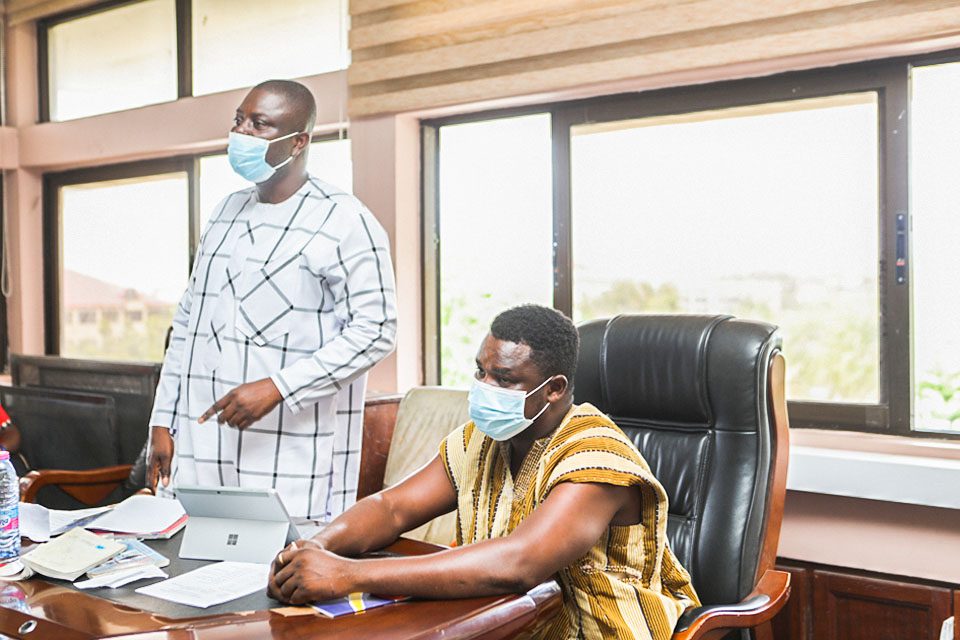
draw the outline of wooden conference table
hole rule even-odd
[[[542,627],[562,608],[559,588],[554,581],[543,583],[525,594],[443,601],[405,601],[358,614],[329,619],[302,608],[285,608],[261,591],[239,599],[203,610],[136,594],[134,589],[150,583],[144,580],[122,588],[78,591],[68,582],[35,578],[22,582],[0,583],[0,635],[27,640],[84,640],[104,637],[143,640],[297,639],[334,638],[345,640],[379,638],[401,639],[452,638],[525,638]],[[181,533],[170,540],[150,543],[171,560],[168,574],[174,576],[205,564],[201,561],[182,560],[178,558]],[[400,540],[388,549],[406,555],[418,555],[437,550],[436,546],[410,540]]]

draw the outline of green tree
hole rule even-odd
[[[624,313],[652,311],[661,312],[675,312],[680,310],[679,295],[676,286],[671,283],[665,283],[656,288],[651,283],[626,280],[615,280],[608,289],[594,296],[583,295],[578,306],[581,318],[587,320]]]

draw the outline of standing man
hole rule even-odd
[[[307,174],[307,156],[316,110],[314,98],[306,87],[293,81],[271,80],[254,87],[240,104],[229,137],[228,156],[233,169],[255,185],[230,195],[219,204],[202,235],[188,286],[177,310],[152,413],[148,484],[163,492],[170,483],[277,488],[290,515],[326,520],[337,515],[355,502],[362,434],[366,371],[393,350],[396,330],[395,287],[387,236],[375,217],[354,197]]]

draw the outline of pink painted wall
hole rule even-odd
[[[5,169],[15,169],[18,165],[18,145],[17,130],[12,127],[0,127],[0,170]]]
[[[791,491],[787,496],[779,550],[780,557],[941,581],[960,583],[960,510],[938,508]]]

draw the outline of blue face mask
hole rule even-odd
[[[279,168],[292,161],[293,156],[289,157],[281,163],[275,166],[270,165],[266,160],[266,155],[271,143],[297,135],[302,132],[296,132],[271,140],[234,132],[229,132],[228,157],[231,166],[236,173],[245,179],[255,183],[261,183],[272,177]]]
[[[518,390],[501,388],[484,383],[475,378],[468,396],[469,406],[469,415],[479,430],[493,439],[499,441],[506,441],[526,429],[548,408],[549,402],[531,419],[526,419],[524,413],[525,399],[543,387],[552,377],[547,379],[536,388],[528,393]]]

